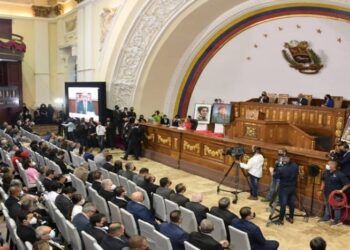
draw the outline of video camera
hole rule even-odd
[[[243,146],[239,146],[235,147],[232,147],[224,150],[223,156],[224,155],[228,155],[236,158],[237,159],[238,159],[245,153],[244,148]]]

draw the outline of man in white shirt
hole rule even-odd
[[[56,181],[54,182],[53,182],[51,186],[51,190],[48,194],[47,196],[49,200],[53,202],[54,203],[55,203],[56,197],[61,193],[63,186],[60,182]]]
[[[254,200],[258,200],[258,186],[259,180],[262,176],[262,169],[264,162],[264,158],[261,153],[261,148],[253,145],[252,150],[254,155],[249,159],[247,163],[243,163],[239,162],[241,168],[248,170],[250,186],[250,191],[251,195],[247,199]]]
[[[106,129],[99,121],[98,124],[96,128],[96,132],[97,136],[98,144],[101,151],[104,149],[104,139],[106,131]]]

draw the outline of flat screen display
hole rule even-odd
[[[69,117],[76,118],[85,118],[85,120],[92,118],[96,121],[102,120],[101,115],[106,107],[105,106],[106,101],[105,98],[105,86],[98,83],[78,83],[80,84],[72,83],[66,83],[66,102],[67,112]]]

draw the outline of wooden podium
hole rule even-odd
[[[232,125],[231,130],[231,134],[232,138],[235,137],[256,140],[263,142],[276,144],[280,144],[286,146],[292,146],[301,148],[306,149],[315,149],[315,137],[310,135],[301,129],[294,125],[286,121],[277,121],[265,120],[265,113],[261,112],[258,110],[247,110],[245,114],[245,118],[236,118],[234,125]]]

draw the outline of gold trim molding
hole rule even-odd
[[[149,135],[146,135],[146,137],[148,140],[153,142],[154,143],[155,136],[153,133]]]
[[[185,140],[183,144],[183,149],[186,151],[194,152],[198,154],[200,153],[200,145],[201,144],[197,143],[193,145],[192,145],[188,142]]]
[[[165,145],[169,144],[167,145],[171,146],[171,137],[168,137],[164,138],[160,135],[158,135],[157,138],[159,143]]]
[[[224,159],[223,156],[223,149],[219,149],[215,150],[216,149],[211,149],[209,146],[205,145],[204,148],[204,154],[205,156],[209,156],[214,158],[218,158],[222,160]]]

